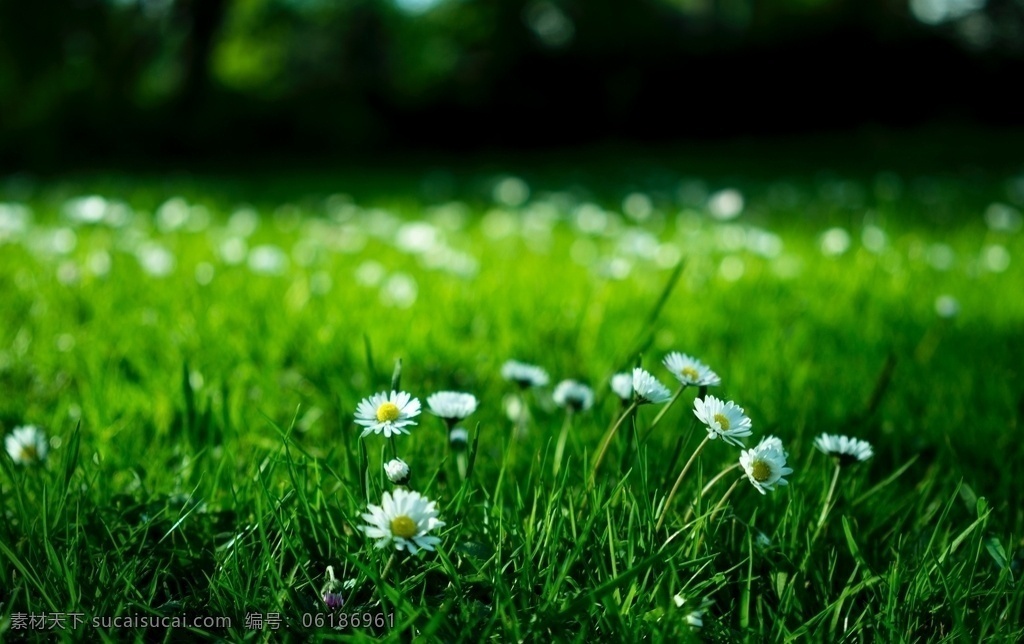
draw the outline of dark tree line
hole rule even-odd
[[[6,165],[78,162],[89,159],[379,150],[406,146],[457,147],[558,145],[604,139],[655,140],[844,128],[872,123],[903,125],[948,118],[1018,125],[1021,113],[1005,95],[1024,75],[1024,5],[1016,0],[990,0],[983,9],[930,24],[917,18],[905,0],[707,0],[699,3],[670,0],[450,0],[422,13],[408,12],[389,0],[39,0],[20,2],[0,1],[0,160]]]

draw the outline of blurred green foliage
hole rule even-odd
[[[290,148],[456,141],[537,142],[562,132],[578,139],[702,132],[710,125],[734,132],[738,119],[753,127],[787,120],[812,127],[821,124],[825,110],[806,111],[805,91],[847,121],[869,121],[910,97],[921,103],[910,114],[953,104],[952,113],[974,116],[985,84],[1022,68],[1024,6],[1013,0],[994,0],[982,6],[973,0],[781,0],[769,3],[740,0],[643,0],[626,5],[606,0],[166,0],[41,0],[32,3],[0,2],[0,162],[59,162],[72,156],[80,161],[122,154],[161,156],[217,150],[262,151]],[[843,101],[843,96],[860,95],[866,82],[890,101]],[[740,111],[738,104],[771,92],[774,99]],[[981,116],[991,118],[994,103],[988,100]],[[996,116],[1013,113],[1007,105]]]

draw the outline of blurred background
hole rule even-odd
[[[127,162],[306,157],[358,158],[411,150],[541,149],[607,142],[643,145],[830,132],[882,132],[924,126],[1001,130],[1022,125],[1022,108],[1011,94],[1024,77],[1024,0],[292,0],[1,0],[0,5],[0,168],[52,169]]]

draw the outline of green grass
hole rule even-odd
[[[1024,232],[991,229],[983,216],[991,202],[1014,203],[1021,179],[998,173],[800,175],[767,179],[719,174],[694,184],[663,168],[644,177],[524,171],[532,192],[523,206],[498,206],[491,199],[494,174],[344,174],[300,181],[92,176],[42,182],[7,180],[0,192],[0,431],[36,424],[51,436],[47,462],[27,468],[0,454],[0,635],[44,639],[52,632],[13,629],[18,614],[84,613],[78,637],[263,639],[270,631],[246,629],[246,613],[277,614],[292,638],[548,641],[676,641],[694,636],[717,641],[1018,641],[1024,638],[1021,540],[1024,515],[1016,464],[1022,462]],[[714,512],[738,473],[695,495],[741,451],[718,440],[708,444],[657,530],[659,508],[681,467],[705,434],[692,420],[692,392],[685,392],[646,441],[638,442],[658,411],[646,405],[617,435],[592,487],[586,483],[600,439],[622,408],[607,386],[611,375],[640,363],[666,384],[676,385],[659,361],[671,349],[696,355],[723,376],[714,394],[737,401],[754,421],[752,445],[769,433],[781,437],[789,453],[790,485],[763,496],[744,480]],[[392,449],[378,435],[361,440],[352,416],[359,399],[389,387],[396,360],[402,360],[401,387],[421,399],[443,388],[473,392],[481,406],[469,420],[471,474],[461,481],[440,421],[426,413],[394,446],[413,469],[410,487],[439,502],[442,545],[418,556],[376,548],[358,529],[361,514],[391,488],[380,467]],[[557,380],[576,377],[595,386],[597,405],[574,418],[562,466],[555,474],[554,446],[566,418],[545,389],[528,393],[532,421],[518,440],[504,407],[515,391],[498,373],[510,357],[540,364]],[[347,581],[345,612],[395,615],[388,628],[303,627],[303,614],[323,611],[319,597],[328,565]],[[248,202],[261,217],[245,246],[278,245],[288,258],[279,274],[260,274],[231,260],[231,214]],[[872,442],[874,459],[842,470],[831,505],[819,525],[834,467],[811,443],[822,432],[850,434]],[[91,629],[89,619],[116,616],[231,616],[231,627]],[[94,193],[124,203],[135,215],[121,227],[71,221],[67,200]],[[730,186],[744,193],[745,213],[731,222],[717,222],[705,211],[706,194]],[[402,222],[430,221],[447,251],[402,251]],[[136,257],[154,242],[174,255],[167,276],[148,275]],[[625,195],[648,194],[654,211],[641,224],[619,214]],[[849,248],[834,257],[821,253],[822,233],[834,227],[849,233]],[[935,299],[947,294],[960,304],[955,317],[938,316]],[[195,209],[156,211],[174,195]],[[686,616],[703,607],[703,629],[691,631]],[[593,226],[609,216],[616,229],[597,233]]]

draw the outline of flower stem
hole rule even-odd
[[[515,438],[520,440],[525,437],[527,433],[530,414],[524,387],[520,387],[518,394],[520,405],[519,414],[517,415],[515,427]]]
[[[838,463],[836,463],[831,483],[820,515],[817,523],[816,528],[811,540],[811,546],[816,541],[826,520],[828,514],[831,508],[831,503],[837,484],[841,467]],[[809,555],[810,547],[807,551]]]
[[[708,516],[708,520],[711,518],[721,510],[726,501],[744,477],[742,476],[736,479],[716,505],[712,511]]]
[[[556,477],[561,467],[561,466],[568,435],[572,425],[573,417],[573,412],[571,406],[567,408],[565,418],[558,440],[554,457],[553,469],[553,473]]]
[[[615,424],[606,432],[601,444],[591,472],[590,483],[592,488],[596,479],[596,474],[612,439],[624,420],[636,411],[639,403],[634,401],[626,409]]]
[[[683,522],[686,523],[693,514],[694,508],[708,491],[720,480],[726,476],[730,472],[740,467],[740,463],[737,463],[724,470],[708,482],[700,492],[695,500],[695,504],[691,505],[684,517]]]
[[[661,420],[680,397],[687,387],[688,386],[684,384],[673,396],[669,401],[659,412],[655,417],[644,436],[644,442],[647,439]]]
[[[657,524],[655,530],[660,530],[670,506],[685,476],[697,457],[706,445],[710,439],[710,434],[703,439],[682,469],[673,486],[665,502]]]
[[[621,468],[622,472],[628,471],[631,465],[632,457],[639,451],[640,443],[637,434],[637,415],[633,414],[630,418],[629,426],[626,431],[626,442],[625,449],[622,455]]]
[[[381,581],[386,582],[387,577],[396,559],[395,554],[391,554],[381,575]]]
[[[796,587],[796,581],[805,570],[810,559],[814,545],[819,537],[831,507],[831,503],[837,484],[841,467],[838,461],[835,465],[833,476],[814,532],[805,550],[805,554],[799,567],[792,577],[786,591],[787,594],[794,591]]]
[[[709,521],[724,507],[725,503],[739,484],[744,478],[742,475],[735,480],[712,510],[707,516],[707,520]],[[696,544],[694,552],[697,552],[702,544],[706,529],[701,532]]]

